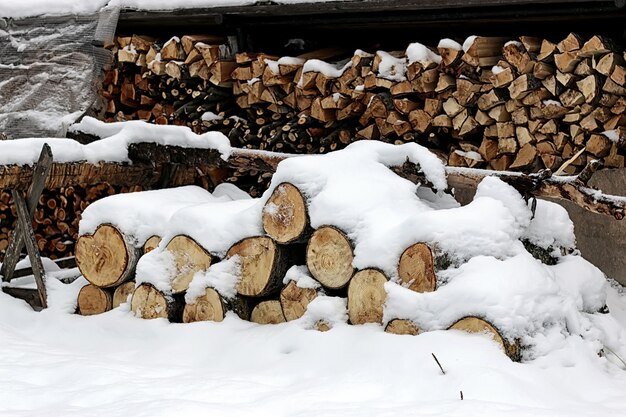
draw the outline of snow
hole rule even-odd
[[[619,142],[620,138],[620,132],[617,130],[610,130],[602,132],[602,136],[603,135],[613,142]]]
[[[0,17],[5,17],[20,18],[41,15],[57,15],[78,14],[80,15],[98,12],[101,8],[107,4],[108,0],[23,0],[19,2],[5,1],[0,2]]]
[[[419,43],[410,43],[406,50],[406,54],[409,64],[416,62],[422,63],[433,62],[439,64],[441,61],[441,56],[431,50],[425,46]]]
[[[300,58],[294,57],[284,56],[276,60],[264,59],[265,63],[269,66],[273,74],[279,74],[279,65],[303,65],[305,62],[305,60]]]
[[[474,35],[467,37],[463,44],[462,48],[464,52],[466,52],[471,48],[475,41],[478,37]]]
[[[521,237],[540,247],[545,249],[554,248],[574,249],[576,242],[574,231],[574,226],[566,210],[561,205],[543,200],[537,200],[534,217]]]
[[[83,132],[105,138],[86,145],[64,138],[29,138],[6,141],[0,141],[0,165],[31,165],[37,161],[42,148],[46,142],[50,146],[54,157],[54,161],[62,163],[69,162],[86,161],[95,164],[102,161],[109,162],[129,162],[127,148],[131,143],[146,142],[204,149],[217,149],[225,159],[230,154],[230,143],[226,136],[218,132],[210,132],[200,135],[195,134],[188,127],[176,126],[155,125],[140,121],[105,123],[90,117],[86,117],[79,123],[71,126],[70,130]]]
[[[443,38],[445,39],[441,39],[438,45],[438,48],[445,48],[455,50],[461,50],[462,46],[457,42],[453,40],[448,38]]]
[[[285,285],[292,281],[300,288],[317,289],[322,285],[313,278],[305,265],[293,265],[286,273],[283,282]]]
[[[547,341],[557,348],[524,364],[512,363],[489,338],[453,331],[432,331],[414,337],[384,334],[379,326],[345,326],[345,305],[337,298],[318,297],[311,303],[305,317],[296,322],[264,326],[243,322],[230,313],[222,323],[170,324],[163,320],[144,321],[133,317],[122,308],[98,316],[82,317],[51,309],[36,314],[22,302],[0,293],[0,358],[0,414],[14,416],[168,416],[172,415],[285,416],[465,416],[469,415],[527,417],[567,416],[571,417],[622,416],[626,406],[626,375],[615,358],[597,356],[594,346],[579,336],[564,336],[551,333]],[[315,320],[317,311],[337,313],[331,330],[324,333],[306,329]],[[430,355],[434,352],[447,373],[443,376]],[[615,294],[615,303],[625,308],[626,298]]]
[[[397,58],[384,51],[377,51],[377,55],[380,57],[380,61],[378,69],[378,77],[400,82],[406,80],[405,74],[406,72],[406,58]]]
[[[341,63],[337,63],[335,64],[316,59],[310,59],[305,62],[303,66],[302,73],[313,72],[318,72],[330,78],[337,78],[341,76],[352,65],[351,61],[347,61],[345,64]],[[298,82],[300,86],[302,82],[302,79]]]
[[[237,285],[239,281],[241,264],[239,255],[235,256],[214,264],[210,267],[208,271],[201,271],[196,273],[185,295],[185,302],[192,305],[200,296],[204,295],[206,288],[213,288],[222,296],[228,298],[234,298],[237,293]]]
[[[218,121],[223,119],[223,116],[221,116],[209,111],[206,112],[201,115],[201,120],[206,121]]]
[[[493,66],[491,70],[494,75],[496,75],[505,71],[505,69],[503,67],[499,66],[495,65],[497,66]]]

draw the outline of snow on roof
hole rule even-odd
[[[264,2],[257,0],[23,0],[18,2],[4,1],[0,2],[0,17],[20,18],[44,15],[71,15],[75,14],[82,15],[95,13],[104,7],[116,7],[150,11],[183,9],[249,6]],[[280,4],[288,4],[334,2],[339,0],[274,0],[273,3]],[[350,0],[340,0],[345,2]]]

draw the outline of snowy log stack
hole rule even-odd
[[[257,200],[237,196],[238,200],[182,205],[173,193],[179,189],[154,191],[127,196],[115,196],[98,203],[99,215],[90,216],[89,233],[81,234],[77,244],[77,262],[83,274],[91,284],[83,288],[78,299],[78,311],[83,314],[102,313],[112,308],[131,292],[130,307],[136,316],[148,319],[165,318],[173,322],[222,321],[229,310],[241,318],[261,324],[273,324],[302,319],[309,323],[308,327],[325,331],[342,322],[353,324],[378,323],[391,333],[415,335],[432,328],[419,328],[415,321],[385,311],[390,280],[412,294],[435,293],[439,284],[436,273],[449,267],[455,254],[443,251],[432,241],[411,236],[437,236],[457,245],[459,229],[474,228],[472,222],[461,221],[449,236],[435,224],[448,226],[447,210],[441,210],[441,220],[433,219],[430,204],[450,208],[450,196],[430,194],[433,201],[427,205],[419,201],[413,184],[399,177],[379,161],[392,166],[409,158],[423,167],[426,177],[440,188],[446,185],[437,158],[422,149],[364,142],[355,147],[323,157],[293,158],[282,163],[276,175],[304,180],[304,189],[294,181],[277,182],[264,198]],[[485,318],[473,317],[478,311],[461,314],[446,322],[443,327],[490,333],[513,359],[519,359],[519,345]],[[311,208],[315,205],[337,204],[337,216],[353,226],[312,225]],[[170,199],[168,204],[139,203],[142,198],[157,193]],[[416,218],[404,225],[402,216],[413,216],[413,210],[425,213],[430,220],[422,225]],[[477,241],[489,241],[492,236],[501,239],[504,234],[498,229],[495,234],[477,237]],[[374,245],[359,254],[357,240],[363,245]],[[332,173],[333,168],[347,170],[342,177]],[[166,209],[173,201],[180,205],[177,211]],[[505,210],[501,201],[494,201],[495,210]],[[484,198],[474,210],[485,212]],[[117,199],[118,206],[106,205],[107,200]],[[400,216],[390,223],[384,214]],[[517,223],[498,225],[507,231]],[[415,226],[418,234],[402,233]],[[482,231],[473,229],[468,236],[480,235]],[[528,210],[518,193],[520,207]],[[387,266],[381,268],[373,253]],[[322,213],[335,212],[326,205]],[[159,229],[159,236],[145,237]],[[158,222],[151,221],[153,215],[161,216]],[[94,227],[96,217],[104,220]],[[116,218],[123,226],[112,225]]]
[[[139,191],[143,188],[139,186],[129,187],[115,187],[103,183],[99,184],[64,187],[53,191],[45,190],[40,198],[34,213],[33,220],[34,231],[37,245],[41,254],[52,259],[74,256],[74,244],[78,236],[78,230],[81,214],[89,204],[103,197],[119,193]],[[0,231],[0,262],[9,244],[9,236],[16,222],[17,214],[9,191],[0,191],[0,220],[2,224]]]
[[[118,64],[105,75],[106,120],[139,119],[161,123],[187,124],[197,132],[216,129],[227,133],[235,146],[301,153],[321,153],[342,148],[355,139],[375,139],[396,143],[416,141],[438,151],[440,157],[450,165],[505,170],[535,171],[544,167],[570,174],[578,172],[592,159],[602,159],[606,167],[624,167],[623,149],[626,138],[626,72],[623,54],[612,41],[599,36],[584,40],[573,33],[557,43],[525,35],[514,41],[497,37],[470,37],[461,45],[448,39],[442,40],[436,49],[412,43],[405,51],[367,53],[359,50],[349,57],[335,48],[323,49],[293,58],[249,53],[230,54],[228,46],[216,37],[188,36],[173,38],[163,44],[142,36],[118,37],[114,48]],[[322,60],[342,60],[329,64]]]

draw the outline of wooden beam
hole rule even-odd
[[[45,185],[45,181],[50,170],[53,158],[51,149],[48,144],[44,144],[37,163],[33,172],[32,181],[28,194],[28,214],[27,219],[29,223],[32,218],[40,197]],[[0,273],[3,281],[8,282],[12,279],[15,268],[24,245],[23,227],[19,221],[16,226],[8,247],[6,251],[4,261],[0,269]]]

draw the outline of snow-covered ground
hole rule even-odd
[[[135,318],[124,307],[98,316],[84,317],[67,313],[81,281],[71,286],[51,291],[52,308],[36,314],[24,303],[0,293],[0,416],[252,416],[483,416],[605,416],[623,416],[626,412],[626,371],[617,358],[600,358],[590,344],[577,336],[569,336],[553,351],[528,363],[514,363],[487,337],[451,331],[434,331],[415,336],[386,335],[379,326],[336,325],[329,333],[303,329],[299,322],[263,326],[241,321],[231,314],[221,323],[170,324],[162,320],[147,321]],[[626,323],[626,297],[609,287],[609,308],[619,313],[623,327]],[[443,376],[430,353],[434,353],[447,373]]]

